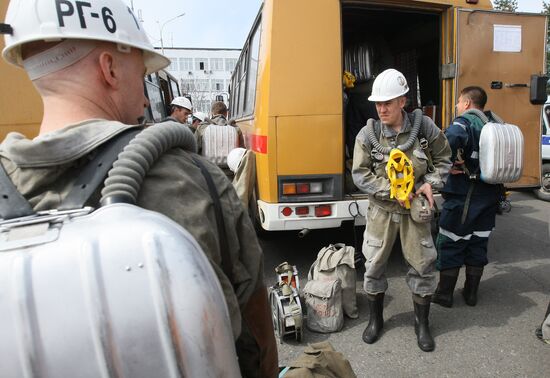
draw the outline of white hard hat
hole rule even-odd
[[[12,34],[5,34],[5,47],[2,53],[5,60],[15,65],[22,67],[21,46],[29,42],[40,41],[54,42],[68,39],[93,40],[111,42],[127,47],[133,47],[143,51],[144,61],[148,74],[166,67],[171,63],[169,59],[155,51],[146,34],[143,27],[131,10],[122,0],[98,0],[88,3],[76,4],[70,1],[42,0],[11,0],[6,13],[5,23],[11,26]]]
[[[236,172],[244,155],[247,149],[243,148],[236,148],[231,150],[227,156],[227,164],[230,169],[232,172]]]
[[[394,69],[387,69],[378,75],[374,81],[371,96],[369,96],[368,100],[374,102],[382,102],[391,100],[406,94],[409,90],[406,79],[402,73]]]
[[[202,112],[195,112],[193,113],[193,117],[194,117],[201,121],[201,122],[205,121],[205,120],[207,117],[206,113]]]
[[[190,111],[192,111],[192,104],[190,100],[188,98],[184,97],[176,97],[172,100],[171,105],[177,106],[188,109]]]

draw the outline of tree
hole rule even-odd
[[[180,86],[183,96],[190,96],[195,111],[201,111],[209,114],[211,105],[213,100],[213,93],[210,88],[210,80],[206,78],[198,78],[191,76],[185,79],[180,79]]]
[[[504,11],[514,12],[517,10],[518,6],[518,1],[516,0],[493,0],[493,4],[495,9],[497,10]]]

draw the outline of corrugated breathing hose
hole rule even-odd
[[[423,115],[422,111],[418,109],[413,110],[414,118],[412,130],[407,140],[404,144],[394,147],[402,151],[406,151],[410,149],[413,145],[416,140],[419,133]],[[374,119],[369,119],[367,123],[367,136],[374,150],[386,155],[390,153],[393,147],[388,146],[386,147],[381,145],[378,140],[378,136],[375,135],[374,124]]]
[[[195,137],[185,125],[174,122],[164,122],[147,128],[137,135],[123,150],[109,172],[104,187],[101,192],[102,196],[100,202],[102,206],[114,203],[126,203],[135,204],[143,180],[148,171],[160,156],[172,148],[179,147],[192,152],[197,152]]]

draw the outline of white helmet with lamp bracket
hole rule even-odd
[[[181,96],[179,97],[175,97],[172,101],[170,105],[175,106],[176,106],[187,109],[188,109],[191,113],[193,109],[191,101],[186,97]]]
[[[375,78],[372,89],[371,96],[369,96],[368,100],[374,102],[382,102],[389,101],[398,97],[405,95],[409,90],[407,82],[403,74],[395,69],[387,69],[381,73]]]

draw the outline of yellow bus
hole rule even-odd
[[[454,109],[460,89],[469,85],[483,86],[489,97],[488,107],[508,122],[520,126],[525,137],[525,169],[517,186],[531,187],[540,186],[541,159],[539,146],[541,133],[540,106],[546,100],[545,83],[546,17],[539,14],[495,12],[489,0],[422,1],[404,0],[265,0],[248,36],[232,77],[230,113],[244,133],[246,146],[256,153],[256,192],[250,213],[263,230],[301,230],[339,227],[343,221],[354,220],[360,224],[369,199],[355,190],[348,171],[356,134],[369,118],[376,118],[375,107],[367,101],[374,76],[390,66],[404,73],[411,89],[408,95],[410,109],[421,107],[443,128],[454,118]],[[356,77],[355,88],[343,88],[343,71],[351,71]]]

